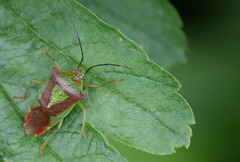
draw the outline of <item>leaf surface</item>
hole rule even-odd
[[[115,1],[109,0],[93,0],[89,1],[83,0],[78,0],[91,10],[104,21],[116,27],[121,30],[124,34],[138,43],[148,54],[150,58],[162,67],[167,68],[177,64],[186,62],[185,52],[188,48],[187,38],[186,37],[182,30],[183,24],[180,17],[178,13],[172,5],[166,0],[127,0],[119,0]]]
[[[0,121],[0,154],[8,160],[14,160],[19,159],[32,161],[37,160],[41,161],[39,147],[55,129],[55,127],[37,138],[25,134],[23,123],[29,107],[40,86],[34,84],[25,100],[13,100],[12,96],[21,96],[24,92],[32,79],[47,81],[51,75],[51,69],[55,64],[44,55],[39,45],[44,45],[46,51],[58,62],[62,69],[69,70],[76,68],[81,58],[80,50],[76,35],[66,14],[69,13],[73,20],[81,38],[84,52],[83,68],[88,68],[94,64],[111,63],[123,65],[133,68],[133,70],[110,66],[94,68],[86,75],[86,83],[102,84],[110,80],[125,78],[125,81],[112,84],[99,88],[84,88],[86,98],[83,103],[87,110],[86,122],[87,121],[86,131],[90,139],[86,140],[81,133],[82,111],[78,106],[64,119],[63,126],[45,150],[44,160],[53,160],[66,161],[70,159],[76,160],[103,161],[121,161],[125,160],[115,149],[108,144],[101,133],[127,145],[153,154],[162,155],[173,153],[175,147],[189,146],[192,133],[189,124],[194,124],[194,117],[191,109],[187,102],[177,92],[181,86],[173,76],[148,59],[146,54],[141,47],[123,35],[115,28],[108,25],[99,19],[91,12],[76,1],[41,1],[41,6],[38,1],[5,1],[1,0],[0,11],[0,89]]]

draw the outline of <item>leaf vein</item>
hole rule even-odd
[[[184,142],[184,138],[176,131],[170,127],[165,123],[157,117],[157,116],[150,113],[148,113],[148,109],[141,105],[142,104],[137,103],[130,99],[126,97],[124,97],[124,95],[118,91],[117,91],[109,86],[106,85],[106,87],[116,94],[116,95],[120,96],[126,101],[134,105],[135,105],[143,110],[149,114],[157,120],[157,121],[171,132],[174,134],[178,135]],[[95,78],[99,80],[101,79]]]
[[[67,59],[70,61],[74,62],[76,65],[77,63],[64,54],[65,53],[53,44],[47,40],[47,39],[42,36],[32,27],[24,20],[16,13],[12,10],[13,9],[8,8],[14,15],[17,19],[18,19],[28,28],[41,39],[48,44],[62,55]]]
[[[11,98],[7,93],[5,89],[3,87],[1,83],[0,84],[0,90],[7,99],[14,109],[18,114],[20,116],[21,116],[22,119],[24,119],[24,117],[20,112],[18,106],[16,106],[16,105]],[[47,147],[48,149],[56,158],[61,160],[62,162],[63,160],[60,156],[53,152],[51,148],[48,146]],[[41,143],[43,143],[43,141],[39,136],[38,138]]]

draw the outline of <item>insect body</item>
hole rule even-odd
[[[46,141],[41,147],[41,157],[43,157],[43,150],[44,148],[53,136],[60,128],[62,124],[63,120],[72,110],[77,103],[84,111],[82,127],[81,131],[87,139],[88,137],[84,130],[84,126],[85,120],[86,110],[80,100],[84,99],[85,97],[83,90],[83,87],[100,87],[111,83],[123,81],[123,79],[117,80],[113,80],[101,85],[92,84],[84,83],[85,76],[89,70],[95,67],[100,66],[104,66],[106,65],[123,67],[129,69],[131,68],[125,66],[114,64],[100,64],[92,66],[86,70],[81,67],[83,60],[83,51],[80,39],[70,16],[68,15],[71,22],[77,35],[81,51],[82,57],[79,66],[75,70],[71,71],[66,71],[62,70],[56,61],[51,57],[47,53],[41,45],[41,47],[45,55],[56,63],[57,68],[52,68],[52,75],[49,80],[45,83],[36,80],[32,80],[26,91],[22,97],[18,97],[14,96],[14,98],[24,99],[33,82],[43,85],[42,86],[36,98],[32,103],[25,120],[24,126],[27,134],[37,136],[42,134],[55,125],[58,124],[58,127],[54,133],[50,135]]]

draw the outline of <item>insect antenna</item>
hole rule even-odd
[[[108,66],[106,65],[115,66],[126,68],[131,70],[132,69],[126,66],[114,64],[96,64],[98,65],[94,65],[87,69],[84,75],[86,75],[86,73],[92,69],[92,68],[100,66]]]
[[[83,51],[81,43],[80,38],[74,24],[69,14],[66,15],[68,16],[70,20],[77,35],[79,44],[80,46],[82,57],[80,62],[77,68],[79,68],[81,65],[83,61],[84,55],[83,56]]]

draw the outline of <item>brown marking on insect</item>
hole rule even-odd
[[[55,84],[54,81],[53,76],[51,76],[51,77],[47,83],[40,97],[40,103],[43,107],[47,108],[47,104],[48,105],[50,101],[53,88]]]
[[[37,136],[42,134],[46,131],[47,131],[50,126],[50,117],[53,116],[57,116],[73,106],[78,100],[79,99],[71,99],[69,98],[59,103],[53,105],[49,108],[46,108],[42,106],[31,109],[31,110],[26,116],[24,125],[26,126],[25,129],[27,133],[28,134]]]
[[[50,118],[49,114],[45,113],[42,109],[41,107],[37,107],[33,109],[31,109],[31,110],[27,115],[25,119],[25,124],[24,122],[26,133],[30,135],[34,135],[37,136],[43,134],[50,126]]]
[[[64,112],[65,111],[73,106],[78,100],[79,99],[73,99],[69,98],[63,101],[53,105],[49,108],[47,108],[47,112],[48,111],[50,116],[57,116]]]

